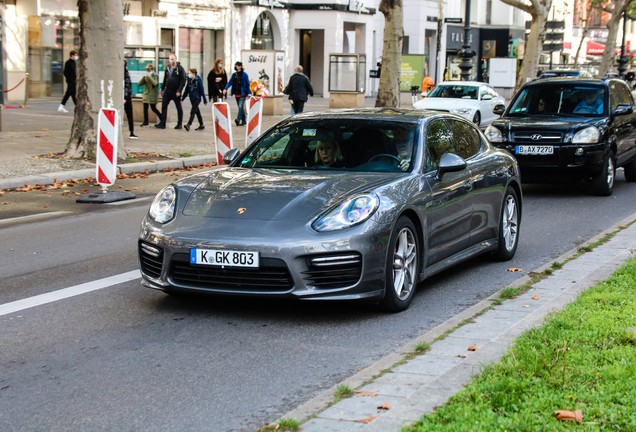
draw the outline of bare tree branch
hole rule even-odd
[[[510,6],[520,9],[525,12],[529,14],[532,14],[532,6],[525,3],[519,0],[500,0],[504,3],[509,5]]]

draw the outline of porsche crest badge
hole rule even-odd
[[[246,208],[239,208],[237,211],[238,214],[241,214],[245,212],[246,210]]]

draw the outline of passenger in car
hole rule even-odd
[[[339,144],[334,140],[322,140],[317,143],[315,158],[315,165],[319,165],[334,168],[342,168],[345,166],[342,165],[343,159],[342,153]]]
[[[578,103],[573,112],[573,113],[592,114],[602,114],[604,110],[604,104],[602,99],[599,95],[598,89],[588,89],[585,93],[583,99]]]

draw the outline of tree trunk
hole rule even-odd
[[[382,65],[378,93],[375,105],[377,107],[399,107],[400,90],[401,53],[404,33],[403,26],[403,9],[402,0],[380,0],[379,9],[383,14],[385,19],[383,46]]]
[[[578,66],[579,58],[581,50],[589,29],[589,24],[591,19],[591,15],[593,11],[593,5],[591,2],[590,5],[586,19],[585,27],[584,28],[582,33],[581,40],[576,52],[574,64],[573,68],[576,69]]]
[[[623,1],[615,1],[615,7],[614,12],[607,24],[608,31],[608,35],[604,53],[603,54],[597,78],[602,78],[614,68],[616,55],[615,52],[617,34],[618,36],[619,25],[622,18]]]
[[[125,158],[126,154],[122,136],[124,63],[123,59],[124,37],[123,9],[122,0],[102,0],[98,1],[78,0],[78,6],[80,25],[79,72],[77,92],[77,104],[75,108],[71,136],[65,152],[67,157],[76,158],[88,157],[96,154],[98,115],[100,108],[110,105],[119,111],[119,123],[118,157]]]

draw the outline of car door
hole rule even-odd
[[[617,140],[617,150],[616,161],[618,166],[621,166],[633,158],[636,153],[636,113],[631,113],[618,116],[612,116],[612,127],[616,134]],[[610,85],[610,94],[612,111],[620,104],[631,106],[634,110],[634,99],[626,84],[621,81],[612,81]]]
[[[446,173],[441,180],[437,179],[437,170],[441,157],[446,153],[456,153],[450,130],[444,120],[436,119],[429,123],[426,130],[426,158],[425,179],[429,186],[431,192],[426,204],[427,238],[427,265],[433,264],[451,256],[467,247],[470,235],[470,219],[472,211],[471,191],[472,187],[470,171],[467,169],[457,172]]]
[[[504,189],[506,185],[505,170],[503,166],[503,157],[492,151],[473,124],[455,119],[447,119],[458,154],[465,159],[471,175],[471,180],[473,184],[472,199],[473,209],[471,215],[471,222],[469,246],[477,244],[483,241],[497,237],[500,209],[503,199]]]

